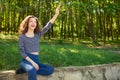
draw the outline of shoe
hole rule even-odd
[[[14,72],[17,74],[21,74],[26,72],[21,68],[18,69]]]

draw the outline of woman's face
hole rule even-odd
[[[34,30],[36,28],[37,22],[35,18],[30,18],[29,21],[28,28],[32,30]]]

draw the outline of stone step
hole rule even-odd
[[[101,65],[85,66],[78,67],[78,66],[65,67],[55,68],[55,71],[53,75],[49,76],[43,76],[37,75],[37,79],[40,80],[120,80],[120,63],[118,62],[119,63],[105,64]],[[15,72],[15,70],[11,70],[7,71],[0,71],[0,80],[27,80],[27,73],[16,75]]]

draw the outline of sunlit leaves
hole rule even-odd
[[[82,39],[86,37],[88,39],[91,33],[89,33],[88,24],[92,20],[88,20],[91,18],[89,17],[92,17],[94,21],[92,21],[95,27],[95,34],[96,36],[100,36],[103,29],[102,28],[104,24],[106,26],[106,30],[106,31],[109,31],[105,34],[113,33],[118,34],[114,32],[110,32],[111,31],[109,30],[107,30],[107,27],[109,27],[109,23],[113,28],[110,29],[117,29],[114,25],[119,26],[120,22],[119,24],[120,5],[120,0],[0,0],[0,29],[4,31],[2,32],[9,33],[9,31],[14,33],[15,31],[17,34],[17,30],[20,23],[23,19],[26,16],[30,14],[37,16],[39,19],[40,17],[39,21],[43,26],[51,19],[55,12],[55,7],[56,9],[57,5],[61,4],[60,14],[58,19],[57,20],[54,25],[57,29],[52,28],[52,33],[49,33],[49,36],[53,36],[53,32],[57,32],[55,37],[61,37],[58,35],[62,34],[69,35],[70,38],[72,38],[71,35],[72,33],[76,38],[80,38]],[[120,34],[120,29],[118,28],[118,30],[115,30]],[[110,20],[114,20],[112,21],[114,22],[110,24]],[[62,29],[61,30],[61,25],[64,28]],[[102,38],[104,35],[101,36],[101,37]],[[73,27],[74,29],[74,30],[72,29]],[[65,37],[68,38],[68,37],[69,36]],[[109,20],[107,20],[108,18]],[[101,29],[100,27],[101,25]],[[71,26],[71,30],[70,28]],[[106,21],[103,21],[104,20]],[[99,31],[96,31],[97,30]]]

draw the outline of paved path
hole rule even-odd
[[[94,47],[92,48],[104,49],[108,50],[108,51],[120,54],[120,50],[114,50],[113,48],[116,46],[120,46],[120,44],[118,45],[112,45],[100,46]]]

